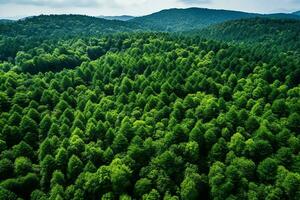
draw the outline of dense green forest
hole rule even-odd
[[[16,54],[21,51],[30,51],[43,43],[47,43],[54,46],[58,45],[56,43],[63,39],[69,39],[87,37],[97,36],[106,34],[126,32],[136,32],[147,29],[135,23],[127,23],[122,21],[101,19],[101,18],[92,17],[76,15],[49,15],[51,16],[42,15],[37,17],[32,17],[12,23],[5,23],[0,26],[0,60],[11,59],[15,58]]]
[[[0,24],[5,23],[12,23],[14,21],[5,19],[0,19]]]
[[[215,25],[210,26],[210,27],[192,32],[192,34],[196,35],[200,35],[207,38],[223,41],[235,42],[248,44],[252,47],[256,43],[260,49],[264,47],[265,51],[271,51],[271,52],[280,50],[287,51],[295,51],[299,52],[300,48],[300,20],[284,19],[251,18],[253,19],[247,19],[235,20],[222,23]]]
[[[283,19],[272,20],[263,18],[243,19],[226,22],[201,30],[190,31],[180,28],[181,33],[150,32],[148,25],[137,22],[125,22],[75,15],[33,17],[15,22],[0,23],[0,199],[7,200],[111,200],[115,199],[172,200],[222,199],[235,200],[245,199],[254,200],[265,199],[272,200],[287,199],[300,200],[300,83],[299,21]]]
[[[217,10],[206,9],[198,8],[190,8],[188,9],[171,9],[165,10],[145,16],[135,18],[130,21],[142,24],[153,29],[163,31],[177,31],[190,30],[204,27],[226,21],[236,19],[256,17],[259,14],[248,13],[235,11]]]
[[[300,16],[293,14],[276,13],[274,14],[265,14],[249,13],[237,11],[219,10],[208,9],[198,8],[190,8],[186,9],[171,9],[165,10],[145,16],[135,18],[129,21],[134,22],[139,24],[152,30],[160,31],[175,32],[186,31],[190,31],[194,29],[204,28],[212,25],[217,24],[231,20],[245,19],[257,17],[272,19],[295,19],[300,20]]]
[[[53,38],[69,36],[81,36],[86,35],[90,36],[102,33],[127,32],[139,28],[136,24],[132,23],[128,23],[116,20],[107,20],[99,18],[79,15],[42,15],[37,17],[31,17],[21,20],[20,20],[15,23],[10,23],[5,26],[1,26],[0,32],[2,36],[8,36],[12,37],[21,36],[25,36],[30,37],[30,36],[46,38],[45,37],[49,39]]]

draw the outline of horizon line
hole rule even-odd
[[[296,12],[300,11],[300,9],[295,9],[294,11],[278,12],[275,11],[271,12],[254,12],[230,9],[218,8],[197,7],[194,6],[192,7],[183,8],[181,7],[174,7],[162,9],[148,14],[140,15],[121,14],[119,15],[100,15],[102,14],[96,15],[92,15],[81,13],[46,13],[48,14],[43,13],[30,15],[26,15],[6,16],[0,16],[0,19],[3,20],[10,20],[15,21],[29,17],[33,17],[45,15],[45,16],[56,15],[78,15],[94,17],[119,17],[123,16],[138,17],[148,16],[149,15],[163,11],[175,9],[178,9],[183,10],[195,8],[200,9],[216,10],[223,11],[230,11],[247,13],[258,14],[292,14]]]

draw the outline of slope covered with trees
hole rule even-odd
[[[293,14],[298,15],[300,15],[300,11],[296,11],[298,12],[294,12]]]
[[[257,14],[248,13],[235,11],[219,10],[208,9],[198,8],[190,8],[186,9],[173,9],[163,10],[159,12],[151,14],[147,16],[137,17],[129,21],[139,23],[144,26],[149,27],[156,30],[173,32],[176,31],[184,31],[191,30],[197,28],[202,28],[210,25],[215,24],[226,21],[235,19],[248,18],[257,16]]]
[[[300,16],[296,14],[292,13],[294,14],[282,13],[275,13],[273,14],[269,14],[260,16],[258,17],[263,17],[271,19],[289,19],[300,20]]]
[[[94,17],[79,15],[42,15],[35,17],[28,17],[23,20],[19,20],[6,26],[2,26],[0,30],[0,35],[11,36],[30,36],[49,37],[47,38],[55,37],[72,36],[93,35],[101,33],[105,33],[124,32],[135,30],[139,28],[136,24],[124,22],[116,20],[112,21]]]
[[[254,50],[195,38],[176,37],[163,34],[130,34],[105,37],[83,41],[62,42],[71,48],[108,43],[121,50],[110,52],[93,61],[86,60],[77,68],[56,73],[50,72],[35,75],[11,71],[1,73],[0,155],[0,195],[5,199],[92,199],[196,199],[202,198],[215,199],[253,199],[299,199],[300,175],[299,153],[300,149],[299,126],[300,116],[299,57],[293,54],[282,53],[274,54],[271,59]],[[82,50],[82,57],[87,53]]]
[[[29,51],[45,42],[54,45],[58,45],[57,42],[62,39],[81,38],[94,36],[107,35],[112,33],[131,32],[136,32],[145,29],[138,24],[114,20],[107,20],[93,17],[78,15],[42,15],[40,16],[27,18],[10,23],[0,23],[0,60],[10,60],[15,58],[17,52],[22,51]]]
[[[283,199],[300,200],[300,88],[299,22],[292,20],[247,19],[228,22],[186,35],[148,32],[146,28],[131,22],[110,21],[82,16],[41,16],[0,26],[0,200],[110,200],[119,199],[123,200],[138,199],[146,200],[251,199]]]
[[[165,10],[145,16],[135,18],[129,21],[133,22],[138,23],[142,26],[150,28],[152,30],[173,32],[190,31],[194,29],[198,29],[207,27],[211,25],[218,24],[224,22],[233,20],[253,18],[257,17],[273,19],[295,19],[300,20],[300,16],[293,14],[276,13],[272,14],[267,14],[247,13],[238,11],[222,10],[207,9],[199,8],[189,8],[187,9],[171,9]]]
[[[208,27],[208,28],[193,32],[196,35],[200,35],[207,38],[224,41],[242,42],[250,45],[259,44],[259,46],[267,49],[276,51],[281,50],[291,50],[299,52],[300,48],[300,20],[278,19],[256,18],[251,19],[246,19],[230,21]]]
[[[0,24],[6,23],[10,23],[15,22],[13,20],[5,19],[0,19]]]

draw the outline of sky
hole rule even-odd
[[[94,16],[105,15],[129,15],[138,16],[150,14],[164,9],[173,8],[179,8],[196,7],[220,9],[236,10],[250,12],[263,13],[286,12],[290,12],[300,10],[300,0],[0,0],[0,18],[21,17],[44,14],[82,14]]]

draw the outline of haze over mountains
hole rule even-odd
[[[30,37],[37,32],[39,37],[44,37],[48,38],[55,34],[56,39],[62,36],[66,36],[83,35],[87,36],[101,34],[106,34],[120,32],[134,32],[151,30],[161,32],[189,32],[201,34],[214,39],[231,40],[241,38],[245,40],[244,36],[248,34],[246,30],[251,30],[253,24],[260,25],[264,28],[252,30],[253,35],[249,38],[255,37],[255,42],[259,36],[262,38],[268,34],[274,35],[272,29],[280,28],[279,32],[284,31],[289,31],[297,34],[300,19],[299,12],[291,14],[284,13],[266,14],[251,13],[236,11],[208,9],[202,8],[196,8],[178,9],[174,8],[160,11],[149,15],[139,17],[135,17],[127,15],[117,16],[103,16],[93,17],[81,15],[43,15],[24,18],[22,20],[14,21],[4,19],[0,21],[2,25],[0,28],[0,33],[7,36],[20,35]],[[295,22],[285,21],[288,24],[292,24],[294,32],[288,29],[284,30],[280,20],[295,20]],[[245,19],[264,18],[269,20],[247,20]],[[197,30],[205,28],[205,30],[199,32]],[[238,37],[240,33],[244,37]],[[280,21],[269,21],[275,19]],[[267,25],[271,27],[266,30]],[[239,32],[243,29],[243,33]],[[254,35],[259,32],[259,35]],[[243,28],[238,28],[240,26]]]
[[[16,34],[21,35],[32,36],[36,34],[41,37],[51,37],[53,34],[57,37],[68,35],[96,35],[102,33],[121,32],[121,31],[125,32],[137,30],[142,29],[139,24],[129,23],[117,20],[108,20],[100,18],[93,17],[80,15],[41,15],[39,16],[27,18],[23,20],[19,20],[14,23],[10,23],[5,26],[2,26],[0,32],[4,35],[12,36]]]
[[[135,17],[127,15],[117,16],[99,16],[96,18],[91,17],[93,23],[103,24],[104,29],[109,28],[110,23],[114,28],[111,29],[117,30],[115,26],[117,24],[124,26],[128,26],[132,29],[138,30],[143,29],[150,29],[154,31],[159,31],[176,32],[193,30],[210,26],[216,24],[231,20],[243,19],[259,17],[264,17],[278,19],[300,19],[299,12],[296,12],[292,14],[283,13],[267,14],[248,13],[246,12],[223,10],[208,9],[202,8],[196,8],[178,9],[174,8],[160,11],[149,15],[139,17]],[[68,15],[61,15],[61,21],[65,16],[69,20],[74,19],[77,24],[81,15],[69,15],[74,17],[68,17]],[[42,16],[32,17],[36,20],[46,20],[45,24],[49,18],[43,15]],[[115,22],[103,21],[103,19],[110,20],[119,21],[123,21],[123,23],[119,22]],[[11,21],[8,20],[1,20],[2,24],[4,22],[6,23]],[[88,16],[82,16],[83,19],[86,20]],[[57,17],[58,19],[57,15],[52,15]],[[74,16],[78,16],[75,19]]]
[[[132,19],[136,17],[127,15],[115,16],[105,16],[101,15],[97,17],[109,20],[114,20],[127,21]]]
[[[113,33],[153,31],[160,32],[183,32],[187,34],[197,34],[200,36],[216,40],[242,42],[254,42],[267,40],[271,43],[276,41],[277,45],[286,47],[284,49],[296,49],[300,47],[299,42],[299,38],[300,16],[292,14],[273,14],[267,15],[224,10],[217,10],[198,8],[190,8],[188,9],[173,9],[165,10],[145,16],[133,18],[132,16],[104,17],[93,17],[81,15],[44,15],[32,17],[28,17],[18,21],[0,20],[0,34],[9,37],[19,36],[13,39],[18,41],[19,46],[15,46],[3,43],[3,53],[0,52],[0,56],[4,58],[14,57],[16,53],[23,49],[22,45],[29,41],[33,40],[36,44],[45,39],[59,40],[60,38],[81,37],[87,37]],[[278,38],[283,38],[287,41],[278,41]],[[285,35],[285,37],[277,37],[281,35]],[[285,44],[290,44],[288,48]],[[261,20],[254,19],[259,17]],[[251,35],[248,30],[251,30]]]
[[[207,9],[197,8],[189,8],[187,9],[173,9],[163,10],[159,12],[151,14],[146,16],[138,17],[130,21],[138,23],[145,24],[144,25],[153,29],[164,31],[179,31],[200,28],[213,24],[225,21],[234,19],[249,18],[254,17],[259,15],[257,14],[248,13],[236,11],[218,10]]]
[[[163,31],[176,31],[189,30],[206,27],[210,25],[219,23],[230,20],[250,18],[256,17],[279,18],[296,19],[300,19],[300,17],[292,14],[277,13],[273,14],[265,14],[249,13],[237,11],[221,10],[208,9],[198,8],[189,8],[187,9],[173,9],[163,10],[159,12],[149,15],[135,18],[130,21],[142,24],[152,29]]]
[[[291,19],[300,19],[300,11],[292,13],[280,13],[264,14],[252,13],[230,10],[224,10],[201,8],[194,7],[190,8],[182,9],[178,8],[174,8],[162,10],[148,15],[138,17],[127,15],[114,16],[110,16],[100,15],[95,17],[110,20],[128,21],[132,22],[141,23],[146,26],[152,28],[156,30],[165,31],[181,31],[181,29],[190,29],[201,28],[212,24],[219,23],[224,21],[256,17],[286,18]],[[4,20],[15,20],[28,18],[24,16],[20,17],[11,17],[1,18]]]

